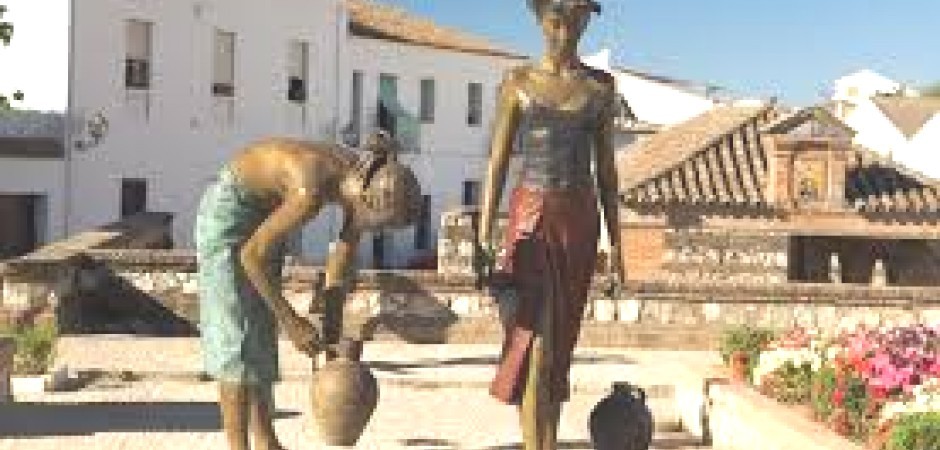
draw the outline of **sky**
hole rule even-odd
[[[775,96],[792,105],[807,105],[821,101],[835,79],[861,69],[872,69],[900,82],[918,86],[940,81],[940,60],[936,50],[940,41],[940,0],[791,0],[787,1],[719,0],[599,0],[606,11],[592,22],[581,48],[582,54],[592,54],[605,47],[612,49],[614,64],[681,79],[717,85],[743,96],[764,98]],[[444,24],[475,33],[528,54],[536,55],[541,52],[541,35],[523,0],[385,0]]]
[[[836,78],[866,67],[899,81],[917,86],[940,81],[940,58],[937,53],[940,0],[791,0],[784,2],[732,0],[600,0],[606,11],[592,22],[580,50],[587,55],[610,47],[615,64],[675,78],[717,85],[741,96],[766,98],[774,95],[793,106],[817,103]],[[68,0],[0,0],[10,8],[6,18],[14,23],[15,31],[11,47],[0,47],[0,93],[23,89],[27,96],[24,107],[43,110],[62,110],[66,107],[68,38]],[[488,38],[497,43],[533,56],[541,53],[541,35],[523,0],[383,0],[447,25]]]
[[[26,97],[24,103],[16,103],[17,107],[45,111],[64,111],[67,106],[68,80],[68,29],[69,25],[68,0],[0,0],[0,4],[5,4],[9,8],[3,19],[13,23],[14,31],[13,38],[9,47],[0,46],[0,92],[9,94],[16,90],[22,90]]]

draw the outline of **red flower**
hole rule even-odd
[[[841,406],[843,404],[844,398],[844,391],[840,389],[835,389],[833,392],[832,396],[832,400],[833,404],[837,406]]]
[[[871,384],[867,386],[867,390],[870,397],[877,401],[880,401],[886,399],[888,394],[886,387],[880,384]]]

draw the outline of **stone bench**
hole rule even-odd
[[[0,337],[0,404],[10,402],[12,398],[11,384],[10,382],[13,365],[13,359],[15,351],[15,343],[13,339],[8,337]]]

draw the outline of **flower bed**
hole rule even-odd
[[[940,447],[921,446],[924,441],[931,445],[940,440],[940,353],[940,327],[920,326],[861,328],[839,331],[827,335],[815,330],[795,329],[776,337],[760,354],[751,374],[751,380],[761,393],[782,403],[808,405],[815,419],[823,422],[836,432],[858,442],[867,442],[871,449],[914,450]]]

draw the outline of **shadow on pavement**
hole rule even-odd
[[[557,443],[557,449],[561,450],[565,449],[570,450],[589,450],[593,448],[589,440],[562,440]],[[486,447],[480,450],[522,450],[523,447],[521,443],[509,444]]]
[[[650,448],[657,450],[672,450],[702,448],[709,448],[701,444],[700,440],[693,437],[681,436],[667,436],[665,437],[654,437],[652,444]],[[564,440],[558,442],[557,449],[578,450],[586,450],[595,449],[589,440]],[[522,450],[522,443],[486,447],[480,450]],[[445,447],[443,450],[450,450]]]
[[[658,437],[654,436],[653,442],[651,448],[658,450],[668,450],[689,449],[700,448],[704,449],[710,447],[702,443],[701,439],[690,436],[672,436]]]
[[[379,371],[402,374],[414,369],[468,366],[495,366],[499,361],[499,354],[494,354],[493,356],[481,357],[472,357],[441,359],[419,359],[407,362],[401,361],[367,361],[369,367]],[[574,355],[573,364],[612,365],[625,365],[636,364],[636,361],[628,357],[620,355]]]
[[[412,438],[408,439],[404,439],[399,441],[401,444],[407,447],[419,447],[428,450],[453,450],[459,448],[456,442],[444,439],[424,438]]]
[[[205,432],[221,430],[221,417],[218,404],[214,402],[142,402],[138,403],[94,403],[72,404],[40,403],[13,403],[0,405],[0,437],[35,437],[89,435],[97,433],[118,432]],[[281,419],[300,415],[296,411],[278,411],[274,418]]]

